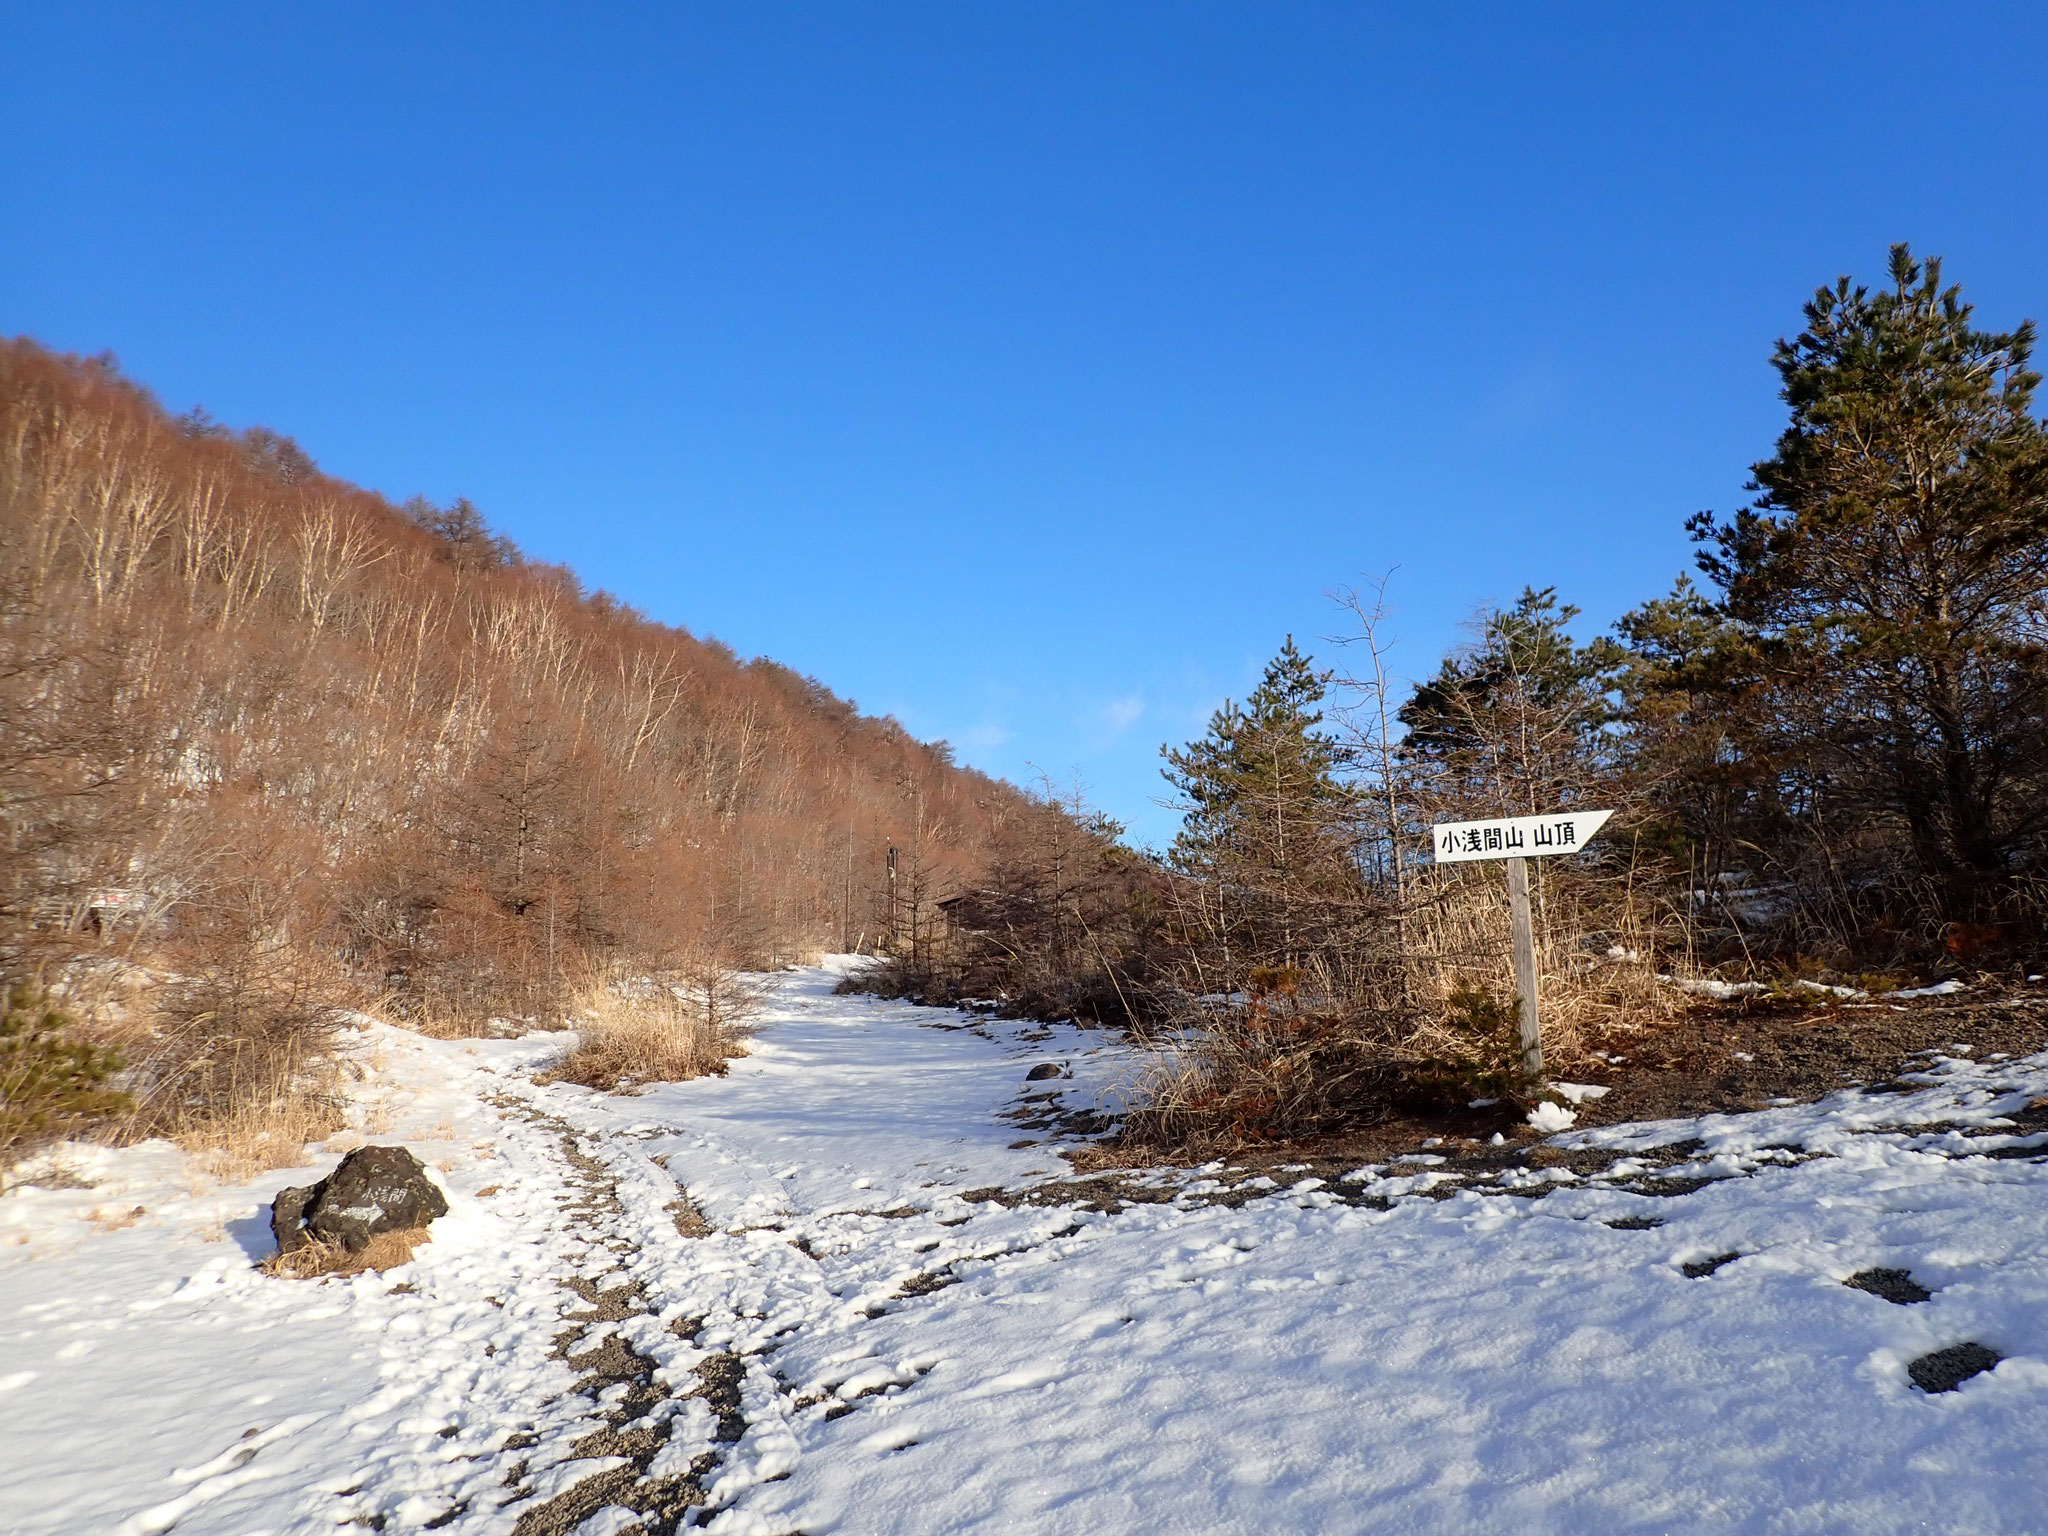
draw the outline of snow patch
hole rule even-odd
[[[1610,1086],[1579,1084],[1553,1081],[1549,1086],[1575,1105],[1600,1099],[1608,1094],[1611,1090]]]
[[[1527,1115],[1527,1123],[1546,1135],[1568,1130],[1577,1122],[1577,1113],[1549,1100],[1544,1100],[1535,1105]]]
[[[1531,1122],[1565,1146],[1614,1153],[1610,1170],[1510,1169],[1496,1185],[1427,1161],[1365,1168],[1320,1186],[1300,1167],[1247,1183],[1230,1165],[1120,1176],[1162,1198],[1124,1202],[1088,1180],[1059,1205],[1046,1148],[1015,1149],[1023,1064],[1051,1055],[1088,1064],[1075,1104],[1129,1074],[1139,1059],[1104,1037],[834,995],[833,968],[779,977],[752,1054],[727,1075],[616,1098],[531,1083],[559,1040],[437,1042],[365,1030],[384,1058],[361,1087],[394,1140],[442,1167],[455,1209],[402,1275],[300,1284],[259,1275],[268,1193],[306,1171],[196,1190],[174,1149],[77,1150],[74,1188],[30,1188],[1,1201],[0,1309],[0,1529],[26,1536],[124,1530],[132,1536],[304,1536],[363,1526],[506,1536],[538,1499],[629,1463],[572,1454],[600,1420],[553,1343],[585,1301],[561,1287],[568,1275],[637,1289],[644,1311],[585,1326],[574,1350],[638,1350],[670,1397],[649,1416],[670,1432],[648,1474],[705,1473],[708,1531],[1010,1532],[1446,1533],[1758,1529],[2027,1531],[2048,1495],[2038,1430],[2048,1391],[2048,1136],[2019,1116],[2048,1090],[2048,1054],[2008,1062],[1941,1056],[1899,1090],[1729,1115],[1574,1129],[1573,1110],[1545,1100]],[[1912,1367],[1970,1340],[2003,1358],[1937,1398],[1915,1385]],[[1933,1297],[1906,1307],[1842,1283],[1846,1274],[1908,1271]],[[589,1208],[563,1136],[616,1195]],[[580,1530],[623,1533],[629,1512],[607,1503]],[[91,1219],[118,1201],[149,1213],[124,1229]],[[1684,1266],[1744,1255],[1690,1280]]]

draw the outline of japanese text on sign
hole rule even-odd
[[[1536,857],[1578,852],[1613,814],[1608,809],[1522,817],[1439,824],[1433,828],[1433,849],[1438,862],[1520,857]]]

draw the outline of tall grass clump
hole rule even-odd
[[[658,1082],[674,1082],[725,1073],[728,1060],[744,1053],[748,1021],[759,1009],[764,992],[760,981],[744,973],[704,961],[660,976],[597,974],[580,989],[569,1013],[578,1036],[577,1044],[548,1074],[549,1080],[571,1082],[611,1092],[632,1092]]]

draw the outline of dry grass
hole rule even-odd
[[[632,1091],[650,1084],[724,1074],[727,1060],[744,1052],[745,1019],[759,1008],[760,991],[737,973],[720,970],[680,978],[598,977],[580,991],[574,1012],[579,1038],[577,1046],[547,1074],[546,1081],[565,1081],[613,1092]]]
[[[314,1240],[290,1254],[274,1254],[260,1266],[263,1273],[283,1278],[316,1279],[331,1276],[347,1277],[373,1271],[380,1273],[411,1261],[416,1248],[431,1241],[429,1230],[423,1227],[376,1234],[361,1253],[351,1253],[340,1245]]]
[[[1684,940],[1627,874],[1594,873],[1532,861],[1532,915],[1537,943],[1538,983],[1546,1066],[1555,1070],[1583,1061],[1592,1043],[1667,1021],[1684,1001],[1657,984],[1654,957]],[[1406,1054],[1434,1055],[1472,1044],[1462,1000],[1479,994],[1496,1000],[1511,1014],[1516,996],[1510,914],[1504,877],[1498,863],[1441,866],[1420,872],[1407,925],[1417,1020]]]
[[[1515,1100],[1531,1091],[1521,1072],[1509,901],[1500,864],[1429,866],[1411,873],[1404,911],[1379,966],[1344,983],[1310,965],[1253,971],[1228,1003],[1213,997],[1185,1003],[1128,1095],[1125,1140],[1193,1152],[1216,1152],[1333,1132],[1432,1103],[1463,1104],[1476,1097]],[[1546,867],[1538,860],[1531,880],[1546,1076],[1565,1076],[1591,1063],[1593,1049],[1671,1020],[1685,1005],[1684,994],[1656,982],[1659,968],[1685,970],[1686,935],[1625,869]]]
[[[66,1027],[87,1046],[119,1053],[121,1093],[104,1095],[110,1104],[84,1123],[55,1129],[120,1145],[163,1137],[191,1154],[201,1182],[235,1183],[267,1170],[302,1165],[307,1143],[325,1138],[342,1126],[340,1066],[328,1050],[326,1018],[316,1010],[274,1020],[251,1010],[225,1023],[207,1011],[186,1018],[170,1003],[160,976],[135,965],[78,965],[55,991],[66,999],[85,998],[87,1006]],[[12,1158],[7,1117],[0,1114],[0,1171]],[[8,1097],[10,1085],[0,1081],[0,1098]]]
[[[504,1038],[516,1036],[529,1030],[545,1027],[538,1018],[511,1018],[485,1008],[468,1008],[431,997],[406,1010],[387,1004],[377,1010],[382,1016],[398,1020],[416,1033],[435,1039]]]
[[[1122,1132],[1126,1141],[1196,1152],[1217,1152],[1322,1133],[1354,1121],[1386,1093],[1395,1076],[1399,1040],[1394,1018],[1370,1012],[1314,1007],[1294,1008],[1267,996],[1254,996],[1249,1002],[1207,1006],[1159,1047],[1122,1096],[1131,1104]]]
[[[303,1165],[305,1146],[341,1129],[345,1064],[335,1049],[345,986],[330,957],[304,958],[288,945],[284,921],[244,888],[252,882],[229,880],[229,890],[181,942],[174,969],[152,973],[155,984],[128,997],[117,1018],[133,1112],[106,1124],[103,1132],[118,1143],[164,1137],[187,1151],[201,1175],[223,1183],[236,1183],[267,1170]]]
[[[344,1125],[339,1101],[323,1080],[301,1084],[263,1104],[237,1104],[223,1111],[173,1126],[168,1137],[189,1153],[207,1176],[222,1184],[238,1183],[270,1170],[303,1166],[307,1143],[329,1139]]]

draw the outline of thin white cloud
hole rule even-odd
[[[1130,728],[1145,712],[1145,701],[1138,695],[1130,695],[1107,702],[1092,712],[1091,722],[1111,736],[1119,735]]]
[[[986,722],[969,728],[957,738],[957,744],[973,751],[989,751],[1001,747],[1015,738],[1015,732],[1007,727],[993,722]]]

